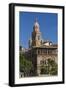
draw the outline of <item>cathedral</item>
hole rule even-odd
[[[45,40],[43,42],[42,36],[41,38],[40,26],[37,20],[36,20],[33,27],[32,37],[33,38],[29,40],[29,46],[32,60],[34,66],[34,70],[37,75],[40,76],[42,72],[41,73],[41,69],[40,66],[44,64],[47,65],[48,64],[48,60],[54,60],[57,64],[58,62],[58,54],[57,56],[58,52],[58,49],[57,44],[53,44],[51,41]]]
[[[43,40],[41,35],[40,26],[37,20],[35,20],[33,27],[33,31],[31,35],[32,36],[30,40],[29,41],[29,49],[25,51],[25,52],[27,56],[28,59],[29,57],[32,61],[33,67],[33,71],[32,71],[34,75],[38,76],[45,75],[51,75],[50,69],[51,70],[52,69],[52,73],[55,75],[57,75],[58,72],[55,68],[57,67],[56,64],[58,64],[58,48],[57,44],[52,43],[52,41],[47,40]],[[55,66],[56,67],[52,66],[50,65],[54,65],[55,62]],[[54,71],[53,70],[56,70],[56,72]]]

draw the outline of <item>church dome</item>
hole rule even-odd
[[[34,27],[38,27],[39,29],[39,24],[37,20],[37,17],[35,20]]]
[[[34,23],[34,27],[39,27],[39,23],[37,21]]]

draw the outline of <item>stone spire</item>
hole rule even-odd
[[[37,19],[36,17],[35,22],[33,28],[35,33],[36,31],[36,33],[39,32],[39,24],[37,20]]]

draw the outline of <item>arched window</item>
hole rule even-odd
[[[40,50],[38,50],[38,54],[40,54]]]
[[[48,65],[48,60],[41,60],[40,63],[40,65]]]
[[[40,36],[38,36],[38,40],[40,40]]]

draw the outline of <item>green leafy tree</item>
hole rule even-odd
[[[53,60],[52,59],[48,59],[48,62],[46,66],[46,64],[42,65],[41,66],[41,74],[45,74],[52,75],[57,75],[58,71],[58,67],[57,63]]]
[[[58,66],[56,62],[54,60],[48,59],[49,72],[50,75],[57,75],[58,73]]]
[[[48,66],[41,66],[41,74],[48,74],[49,73],[48,70]]]
[[[30,74],[31,69],[32,71],[32,65],[33,67],[31,60],[28,60],[26,59],[24,54],[20,54],[20,72],[23,72],[24,74],[24,76],[29,76]]]

